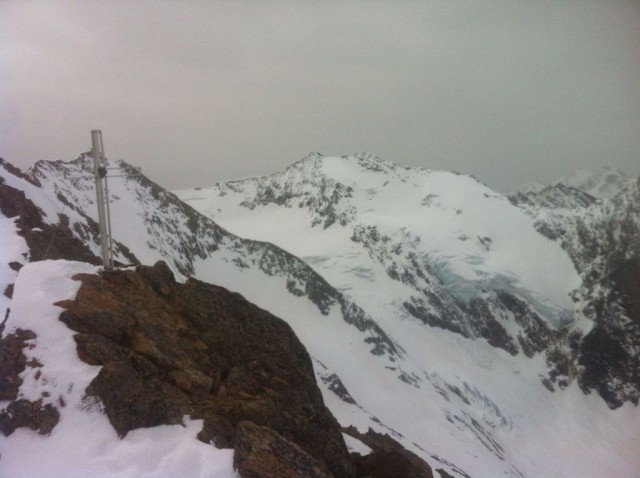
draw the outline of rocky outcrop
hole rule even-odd
[[[9,400],[15,400],[18,394],[19,388],[22,383],[20,376],[27,366],[27,359],[21,350],[28,346],[27,341],[36,338],[36,335],[30,330],[17,329],[14,333],[4,336],[0,341],[0,401]]]
[[[262,427],[248,421],[243,421],[238,426],[238,430],[234,456],[234,466],[243,477],[278,478],[295,478],[299,477],[312,478],[329,478],[333,476],[322,462],[316,459],[295,444],[289,441],[268,427]]]
[[[121,436],[136,428],[180,423],[185,415],[205,421],[198,438],[202,441],[236,449],[235,465],[243,477],[301,477],[316,476],[355,477],[355,470],[342,437],[339,425],[323,403],[308,354],[289,326],[284,322],[225,289],[191,279],[184,284],[176,283],[170,270],[163,262],[153,267],[140,267],[136,270],[104,272],[102,276],[84,275],[77,277],[83,282],[75,300],[59,303],[67,310],[61,314],[61,320],[75,331],[78,355],[83,361],[103,367],[87,389],[86,403],[101,403],[112,425]]]
[[[509,196],[509,199],[514,205],[522,207],[540,207],[552,209],[561,209],[586,208],[593,204],[596,200],[594,197],[578,189],[559,183],[553,186],[549,186],[538,192],[517,192]]]
[[[43,214],[24,193],[6,184],[0,184],[0,212],[6,217],[16,219],[18,233],[26,240],[30,250],[31,260],[56,259],[75,259],[97,264],[99,260],[86,245],[76,238],[70,231],[68,221],[65,216],[60,215],[60,223],[57,227],[46,224],[43,220]]]
[[[640,346],[640,255],[636,253],[635,257],[610,259],[608,266],[609,274],[600,280],[608,287],[600,287],[607,292],[593,298],[590,305],[596,318],[594,326],[584,337],[579,346],[579,356],[578,361],[582,371],[578,383],[585,392],[596,391],[605,399],[611,408],[621,407],[627,400],[637,405],[640,401],[640,356],[637,351]]]
[[[559,386],[576,377],[585,394],[595,390],[611,408],[618,408],[628,401],[636,405],[640,402],[640,358],[637,351],[640,346],[640,236],[640,179],[619,181],[620,177],[606,173],[602,181],[589,182],[597,190],[611,188],[620,192],[610,197],[589,200],[586,193],[560,184],[535,193],[521,193],[511,196],[510,200],[535,218],[535,226],[540,233],[560,243],[570,256],[582,280],[582,284],[574,293],[574,300],[581,304],[579,312],[594,324],[585,333],[577,330],[556,340],[558,347],[548,353],[548,360],[554,364],[549,378],[554,382],[556,373],[560,376]]]
[[[0,410],[0,432],[6,436],[11,435],[17,428],[26,427],[45,435],[50,433],[59,421],[59,411],[50,404],[43,405],[42,400],[32,402],[25,399],[18,399],[19,388],[22,383],[20,375],[27,367],[37,368],[43,365],[33,359],[28,361],[22,350],[30,346],[28,341],[36,338],[35,334],[30,330],[17,329],[14,333],[4,336],[0,342],[0,401],[10,401],[4,410]]]
[[[371,429],[364,433],[359,432],[355,427],[351,426],[342,430],[347,434],[359,440],[370,448],[372,452],[363,456],[357,453],[353,453],[354,459],[359,476],[373,478],[433,478],[432,468],[423,460],[413,453],[407,450],[389,435],[378,433]]]

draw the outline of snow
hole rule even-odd
[[[325,316],[309,299],[288,293],[285,275],[269,276],[257,267],[240,268],[234,265],[244,247],[239,240],[225,237],[214,251],[194,258],[195,277],[243,294],[249,300],[287,321],[312,355],[324,401],[342,425],[389,434],[407,448],[457,478],[465,472],[475,478],[514,477],[571,478],[575,476],[637,478],[640,467],[640,412],[630,404],[611,411],[597,394],[584,395],[574,382],[565,390],[549,393],[539,379],[549,369],[543,357],[512,356],[482,340],[474,340],[420,323],[401,309],[407,286],[389,278],[384,264],[372,260],[369,250],[351,240],[352,226],[311,227],[312,215],[306,208],[266,205],[250,210],[237,204],[253,194],[254,183],[240,181],[222,197],[217,189],[183,192],[179,195],[239,235],[272,241],[300,257],[368,313],[402,351],[396,356],[374,356],[364,334],[345,322],[336,305]],[[504,198],[467,176],[423,170],[410,170],[368,157],[352,165],[337,157],[322,163],[323,173],[355,188],[349,202],[359,210],[354,222],[379,225],[380,232],[407,247],[413,247],[438,266],[447,287],[462,296],[477,293],[477,280],[501,280],[531,296],[541,309],[552,308],[547,317],[572,307],[567,296],[577,275],[561,248],[536,234],[531,221]],[[70,278],[79,271],[96,273],[91,266],[60,261],[26,265],[20,273],[2,269],[2,280],[17,283],[7,328],[30,325],[39,334],[30,353],[46,364],[38,381],[31,370],[25,372],[24,396],[36,397],[49,390],[51,402],[63,396],[67,406],[61,410],[62,419],[49,438],[21,428],[8,438],[0,437],[0,476],[67,476],[130,477],[139,476],[232,477],[232,452],[200,443],[193,437],[202,424],[185,416],[184,426],[166,426],[133,431],[120,441],[97,404],[83,403],[81,393],[98,370],[78,361],[71,333],[57,318],[60,310],[51,304],[74,295],[78,284]],[[175,209],[165,210],[146,189],[127,179],[111,181],[113,234],[147,264],[162,258],[175,265],[174,242],[201,240],[187,234],[186,220]],[[2,265],[27,251],[20,238],[6,238],[16,229],[9,219],[1,223],[4,244],[13,244],[1,250]],[[336,373],[356,403],[347,403],[330,390],[321,378]],[[47,201],[52,214],[59,212],[50,194],[25,187],[35,201]],[[78,196],[79,203],[90,205],[91,191],[83,193],[62,181],[54,183]],[[285,174],[308,174],[306,161]],[[347,438],[348,447],[366,453],[362,443]],[[164,219],[162,224],[150,223],[154,214]],[[399,380],[402,373],[412,378],[412,384]],[[488,248],[478,238],[491,237]]]
[[[28,247],[24,239],[17,234],[15,220],[0,216],[0,248],[2,259],[0,263],[0,311],[2,314],[0,321],[4,319],[4,314],[10,303],[10,299],[3,293],[9,285],[15,282],[17,274],[8,264],[12,262],[16,262],[20,264],[24,264],[28,255]]]
[[[20,428],[7,438],[0,434],[0,476],[14,478],[66,478],[70,477],[129,478],[165,478],[175,476],[201,478],[235,478],[232,464],[233,450],[219,450],[194,438],[202,426],[202,420],[192,420],[185,416],[183,426],[176,425],[134,430],[122,439],[118,437],[98,403],[87,400],[83,392],[101,368],[82,363],[77,356],[72,331],[57,319],[62,309],[52,304],[59,301],[74,298],[81,282],[71,279],[77,273],[97,273],[96,267],[83,263],[63,261],[43,261],[29,264],[22,268],[16,282],[6,334],[12,333],[18,328],[33,330],[37,336],[25,350],[27,357],[36,359],[44,365],[40,368],[27,368],[21,375],[24,381],[20,389],[20,398],[55,404],[60,412],[60,420],[49,436],[42,436],[28,429]],[[0,408],[6,407],[7,402],[0,402]]]
[[[597,198],[612,198],[632,183],[635,179],[627,177],[615,168],[606,166],[593,171],[581,169],[576,171],[568,177],[560,179],[559,182],[583,191]]]
[[[362,455],[366,455],[370,454],[372,450],[369,447],[359,440],[349,435],[343,433],[343,437],[349,451],[358,453]]]
[[[404,352],[394,362],[370,355],[358,332],[341,322],[334,309],[325,317],[303,297],[287,297],[282,278],[266,278],[260,271],[235,268],[220,255],[197,264],[196,276],[226,286],[290,323],[313,357],[340,378],[356,404],[346,403],[321,382],[327,371],[316,372],[325,402],[343,426],[354,425],[363,433],[369,428],[389,434],[437,468],[442,468],[453,476],[463,476],[462,471],[474,477],[590,477],[613,476],[637,478],[640,467],[640,413],[630,404],[612,412],[598,395],[584,395],[574,381],[567,389],[550,393],[539,380],[549,369],[542,355],[530,359],[521,354],[515,357],[480,340],[471,340],[441,329],[427,327],[406,315],[396,298],[406,295],[406,285],[389,279],[384,265],[371,259],[370,251],[351,240],[352,225],[311,226],[312,215],[294,199],[287,205],[257,205],[253,209],[238,205],[254,195],[259,178],[212,188],[177,192],[178,196],[234,233],[264,241],[270,241],[306,260],[316,271],[366,310]],[[353,205],[358,212],[353,222],[373,225],[405,247],[413,243],[435,264],[446,287],[461,295],[478,294],[477,283],[512,286],[529,299],[547,319],[557,318],[556,326],[574,308],[568,294],[579,284],[579,277],[565,251],[536,232],[531,218],[498,194],[469,177],[434,171],[395,169],[387,162],[380,163],[385,174],[372,173],[341,158],[323,158],[315,177],[333,178],[355,189],[345,208]],[[282,175],[307,174],[307,164],[298,163]],[[400,370],[415,378],[413,385],[397,380]],[[490,237],[488,247],[478,238]]]
[[[234,182],[234,188],[222,195],[215,189],[176,191],[178,196],[227,229],[241,236],[274,243],[297,256],[305,259],[330,282],[343,291],[352,280],[354,270],[371,271],[377,283],[384,282],[397,290],[397,283],[392,285],[383,266],[377,275],[368,256],[370,252],[350,240],[355,225],[376,226],[380,234],[399,242],[405,247],[414,240],[413,250],[430,264],[448,292],[466,302],[492,282],[525,297],[554,326],[560,326],[574,308],[568,293],[579,285],[579,277],[569,257],[561,247],[536,232],[532,219],[502,196],[468,176],[438,171],[400,168],[391,162],[379,160],[378,164],[385,172],[363,170],[361,163],[349,158],[327,158],[320,160],[317,170],[298,172],[304,166],[299,163],[267,179],[276,185],[282,176],[304,190],[313,179],[326,178],[327,182],[338,182],[353,188],[353,196],[338,205],[343,210],[352,207],[356,210],[354,221],[343,228],[336,224],[326,229],[311,224],[312,217],[306,208],[280,206],[272,203],[251,208],[238,206],[255,193],[252,181]],[[359,283],[352,294],[366,291],[366,284]],[[357,302],[366,303],[367,297],[353,295]],[[311,187],[309,195],[318,193]]]

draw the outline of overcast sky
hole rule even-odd
[[[640,1],[489,1],[350,2],[292,1],[78,1],[0,1],[0,156],[24,169],[37,160],[73,159],[90,148],[90,130],[102,129],[107,157],[141,166],[145,174],[169,189],[211,185],[218,181],[275,172],[313,151],[335,156],[364,151],[404,164],[469,173],[498,190],[507,191],[529,181],[548,183],[576,169],[614,165],[629,174],[640,175]]]

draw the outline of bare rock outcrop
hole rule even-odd
[[[324,464],[307,453],[297,445],[289,441],[268,427],[262,427],[248,421],[242,421],[238,427],[238,434],[234,452],[234,466],[243,477],[260,478],[329,478],[333,476]]]
[[[27,367],[36,368],[43,366],[35,359],[28,360],[22,349],[29,347],[28,341],[36,338],[36,334],[29,330],[18,329],[13,333],[4,336],[0,341],[0,400],[9,402],[7,406],[0,411],[0,432],[6,436],[11,435],[17,428],[26,427],[44,435],[49,434],[59,421],[60,416],[58,410],[50,404],[44,405],[41,399],[33,402],[19,397],[19,389],[22,382],[20,375]]]
[[[323,402],[308,354],[288,324],[226,289],[190,279],[184,284],[176,283],[167,265],[159,261],[154,267],[77,276],[82,283],[75,300],[58,303],[66,309],[59,318],[75,332],[78,355],[86,363],[104,366],[87,389],[87,398],[99,398],[114,429],[123,437],[134,428],[180,423],[186,415],[205,421],[198,438],[202,441],[236,449],[235,465],[243,477],[262,477],[277,476],[269,469],[276,464],[281,476],[356,477],[355,468],[342,437],[339,425]]]
[[[371,429],[364,433],[359,432],[355,427],[351,426],[342,430],[347,434],[359,440],[373,450],[370,454],[363,456],[357,453],[352,453],[358,476],[373,478],[433,478],[432,468],[423,460],[415,454],[406,449],[399,443],[388,435],[379,433]]]

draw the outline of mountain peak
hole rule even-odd
[[[544,194],[550,190],[555,189],[556,192],[569,189],[573,191],[577,190],[590,196],[596,199],[600,199],[611,198],[617,195],[635,181],[635,178],[629,176],[614,167],[608,166],[604,166],[595,170],[580,169],[567,176],[561,178],[550,184],[543,184],[535,182],[522,185],[509,195],[512,197],[538,195]]]
[[[357,164],[366,170],[382,172],[392,170],[400,167],[396,162],[383,159],[373,153],[361,152],[353,154],[339,156],[325,156],[318,152],[312,152],[300,160],[292,164],[288,169],[292,169],[301,170],[306,169],[310,166],[315,169],[325,168],[329,173],[333,165],[335,166],[349,164]]]
[[[614,167],[609,166],[605,166],[595,170],[578,170],[566,177],[559,180],[560,183],[580,190],[587,193],[596,198],[603,198],[612,197],[628,186],[633,179],[629,177]]]

